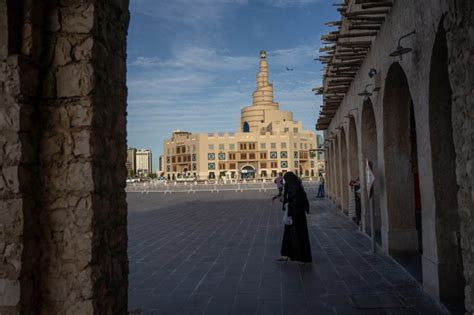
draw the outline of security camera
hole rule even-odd
[[[377,73],[377,70],[373,68],[370,69],[368,74],[369,78],[373,78]]]

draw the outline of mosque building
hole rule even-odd
[[[169,179],[194,178],[199,180],[223,178],[234,179],[248,179],[271,178],[277,176],[278,172],[292,171],[302,177],[317,176],[318,170],[316,149],[317,141],[315,133],[304,129],[301,121],[294,121],[292,112],[279,110],[279,103],[274,102],[273,93],[273,87],[268,78],[268,66],[266,52],[260,51],[260,68],[257,77],[257,87],[252,96],[253,100],[252,105],[242,108],[240,122],[240,131],[233,133],[200,133],[196,134],[186,131],[175,131],[170,139],[164,140],[164,149],[162,157],[162,165],[163,175]]]

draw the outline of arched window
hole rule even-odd
[[[248,122],[244,122],[243,125],[243,132],[246,133],[250,132],[250,128]]]

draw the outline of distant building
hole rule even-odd
[[[294,121],[292,112],[280,111],[278,103],[273,102],[273,87],[268,80],[268,66],[266,58],[266,52],[262,51],[260,55],[260,70],[257,76],[257,88],[253,94],[253,104],[242,109],[240,121],[240,132],[232,133],[205,133],[195,134],[184,131],[175,131],[170,139],[165,140],[163,155],[163,171],[170,180],[182,177],[193,177],[199,179],[231,178],[238,179],[265,178],[276,177],[278,172],[292,171],[301,176],[317,176],[317,156],[309,152],[316,149],[316,135],[311,131],[304,130],[301,122]]]
[[[136,152],[136,166],[137,164],[136,172],[138,176],[147,176],[151,174],[152,174],[152,153],[151,149],[138,149]]]
[[[317,135],[317,149],[318,147],[317,156],[317,163],[318,173],[325,173],[325,153],[324,155],[325,150],[324,143],[324,139],[321,135]]]
[[[129,147],[127,150],[127,159],[126,164],[128,177],[132,177],[136,176],[136,170],[137,172],[136,163],[136,154],[137,150],[134,148]]]

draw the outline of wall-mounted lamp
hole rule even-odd
[[[377,73],[377,70],[375,68],[371,68],[368,73],[369,78],[373,78]]]
[[[400,57],[400,60],[403,60],[403,55],[408,53],[412,51],[412,48],[409,48],[401,46],[401,40],[412,35],[416,34],[416,30],[413,31],[400,37],[398,41],[398,45],[395,51],[391,53],[390,54],[391,57]]]
[[[358,93],[359,96],[363,96],[364,98],[364,100],[366,100],[371,96],[374,94],[368,91],[368,89],[369,86],[372,86],[372,84],[367,84],[365,87],[364,91],[360,93]]]
[[[349,119],[354,116],[350,114],[352,111],[358,111],[358,108],[354,108],[352,110],[351,108],[348,112],[348,115],[344,116],[344,117]]]

